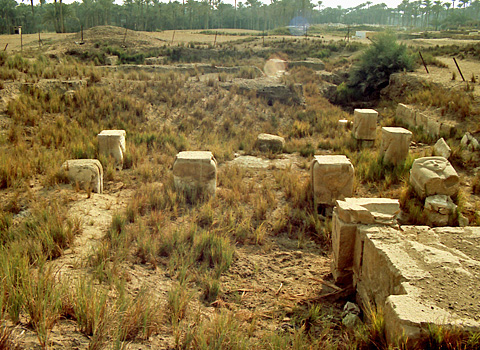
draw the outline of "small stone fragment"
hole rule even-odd
[[[451,153],[451,149],[443,138],[440,138],[436,143],[433,148],[433,155],[443,157],[447,159],[450,157]]]

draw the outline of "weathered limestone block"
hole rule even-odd
[[[377,120],[378,112],[372,109],[355,109],[354,112],[354,127],[353,125],[354,137],[358,140],[367,140],[371,141],[376,139],[376,132]]]
[[[400,103],[397,105],[396,114],[396,118],[406,124],[410,126],[415,126],[416,124],[416,110],[413,108],[407,105]]]
[[[217,163],[212,153],[208,151],[185,151],[177,154],[173,167],[173,171],[175,186],[178,191],[184,191],[188,194],[199,193],[214,196],[216,191],[217,169]]]
[[[478,141],[468,132],[462,137],[461,141],[461,145],[463,148],[473,152],[473,151],[477,151],[480,150],[480,145]]]
[[[126,133],[125,130],[104,130],[99,134],[97,136],[99,148],[99,153],[103,154],[108,157],[111,156],[115,159],[115,163],[118,169],[122,169],[123,165],[124,154],[126,150],[125,141],[125,137]]]
[[[443,195],[433,195],[435,196],[430,196],[425,199],[424,211],[427,217],[428,224],[432,226],[446,226],[457,207],[453,202],[449,196]]]
[[[344,155],[324,155],[326,156],[315,155],[311,165],[311,176],[314,198],[317,204],[334,206],[336,200],[352,196],[353,191],[354,173],[354,169],[349,159]]]
[[[408,155],[410,143],[412,136],[412,132],[406,129],[399,127],[382,127],[382,143],[381,150],[384,155],[384,161],[387,163],[391,163],[395,165],[404,162]]]
[[[438,137],[440,135],[441,127],[441,123],[436,120],[432,118],[427,118],[427,126],[426,130],[428,134],[434,137]]]
[[[450,157],[451,153],[451,149],[443,138],[440,138],[436,143],[433,148],[433,155],[443,157],[447,159]]]
[[[416,115],[416,120],[415,125],[418,127],[422,127],[425,132],[427,132],[428,128],[428,119],[429,119],[427,115],[421,112],[417,112]]]
[[[410,182],[417,193],[421,197],[427,197],[439,194],[451,196],[457,193],[459,185],[459,178],[457,173],[448,160],[443,157],[423,157],[415,160],[410,171]]]
[[[74,160],[68,160],[63,163],[61,167],[62,170],[71,183],[77,184],[83,189],[88,191],[90,190],[97,193],[103,193],[103,169],[101,163],[95,159],[76,159]]]
[[[264,133],[258,135],[255,145],[255,147],[259,149],[260,151],[265,152],[271,151],[272,152],[282,152],[285,144],[285,139],[282,137],[275,135],[268,134]]]
[[[393,224],[396,216],[400,210],[399,201],[395,199],[379,198],[347,198],[343,201],[338,199],[334,209],[332,221],[333,225],[332,232],[332,242],[333,258],[331,266],[332,274],[336,283],[344,284],[348,284],[352,282],[352,268],[355,273],[354,261],[357,229],[358,225],[371,224]]]
[[[112,66],[117,64],[118,60],[118,56],[114,55],[110,55],[112,56],[106,56],[105,59],[105,64],[108,65],[112,65]]]

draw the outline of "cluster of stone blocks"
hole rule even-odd
[[[61,170],[70,182],[76,184],[81,189],[98,193],[103,193],[103,168],[101,162],[96,159],[74,159],[65,161],[61,166]],[[126,150],[125,140],[126,130],[104,130],[97,135],[98,143],[98,152],[108,157],[113,157],[117,170],[121,170],[123,167],[124,154]]]
[[[457,207],[453,202],[451,197],[457,194],[459,186],[459,176],[453,167],[447,159],[443,157],[423,157],[415,160],[410,171],[410,183],[419,197],[425,200],[424,205],[424,211],[427,217],[428,223],[433,226],[446,226],[454,214]]]
[[[438,137],[442,135],[450,136],[457,126],[452,121],[441,121],[429,116],[425,113],[421,112],[410,106],[400,103],[399,103],[397,107],[396,114],[396,118],[406,124],[413,127],[422,127],[425,132],[430,135],[434,137]]]
[[[396,216],[400,210],[398,200],[380,198],[345,199],[338,200],[334,209],[332,238],[333,254],[331,270],[337,284],[350,285],[357,291],[357,300],[364,308],[372,304],[384,310],[385,328],[387,339],[392,343],[403,337],[413,349],[418,341],[427,335],[429,325],[464,327],[469,330],[480,331],[479,303],[472,303],[472,297],[480,284],[477,269],[480,265],[478,240],[480,230],[470,227],[464,229],[454,228],[431,228],[424,226],[397,226]],[[460,242],[466,242],[463,246]]]

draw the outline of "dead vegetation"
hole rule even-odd
[[[381,312],[371,312],[369,326],[348,329],[341,324],[341,306],[352,295],[329,282],[330,220],[319,214],[312,201],[308,169],[313,154],[347,154],[356,168],[355,193],[360,196],[401,198],[409,203],[407,179],[413,158],[428,151],[419,148],[401,167],[386,167],[377,149],[357,148],[350,131],[339,124],[338,119],[351,119],[350,115],[318,94],[320,79],[311,69],[297,68],[286,79],[286,84],[303,83],[307,105],[303,107],[275,102],[271,105],[254,94],[222,89],[217,83],[237,78],[223,74],[157,73],[115,71],[99,68],[67,55],[50,58],[39,52],[33,57],[1,53],[0,70],[3,91],[16,91],[5,96],[0,134],[0,239],[0,275],[3,281],[0,291],[0,347],[85,348],[127,348],[131,345],[189,349],[208,348],[254,349],[321,348],[387,348],[381,333]],[[67,215],[66,210],[82,200],[94,209],[100,195],[89,196],[67,184],[58,171],[64,160],[97,157],[105,168],[105,192],[113,201],[127,191],[134,192],[127,205],[117,205],[109,226],[93,243],[82,248],[74,243],[95,223]],[[217,197],[193,202],[174,190],[171,168],[175,154],[184,150],[211,150],[219,163]],[[112,160],[98,155],[96,136],[102,129],[126,129],[127,149],[123,172],[116,171]],[[233,62],[260,62],[275,52],[283,56],[288,45],[280,40],[257,52],[246,43],[224,43],[234,51],[244,46]],[[285,136],[288,167],[275,162],[285,156],[261,153],[253,148],[256,135],[263,132]],[[292,45],[304,55],[328,55],[339,50],[355,50],[339,43],[321,47],[295,39]],[[230,163],[238,155],[257,155],[272,160],[272,166],[262,169],[246,168]],[[42,86],[45,79],[83,81],[72,89]],[[430,103],[449,109],[444,99],[429,97],[425,93],[411,97],[418,103]],[[392,125],[392,107],[386,101],[380,124]],[[478,208],[478,173],[471,188],[476,197],[467,201]],[[87,256],[83,261],[70,262],[74,255]],[[237,77],[252,78],[252,72],[243,71]],[[471,346],[478,346],[478,338],[472,337]],[[173,55],[176,48],[166,47]]]

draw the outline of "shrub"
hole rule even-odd
[[[414,66],[414,61],[411,55],[407,54],[407,49],[405,45],[397,43],[395,35],[389,32],[377,34],[372,40],[372,44],[362,55],[358,63],[351,69],[348,85],[353,91],[351,97],[356,100],[370,97],[372,99],[378,98],[381,89],[387,86],[389,82],[389,76],[393,73],[405,70],[412,70]]]

